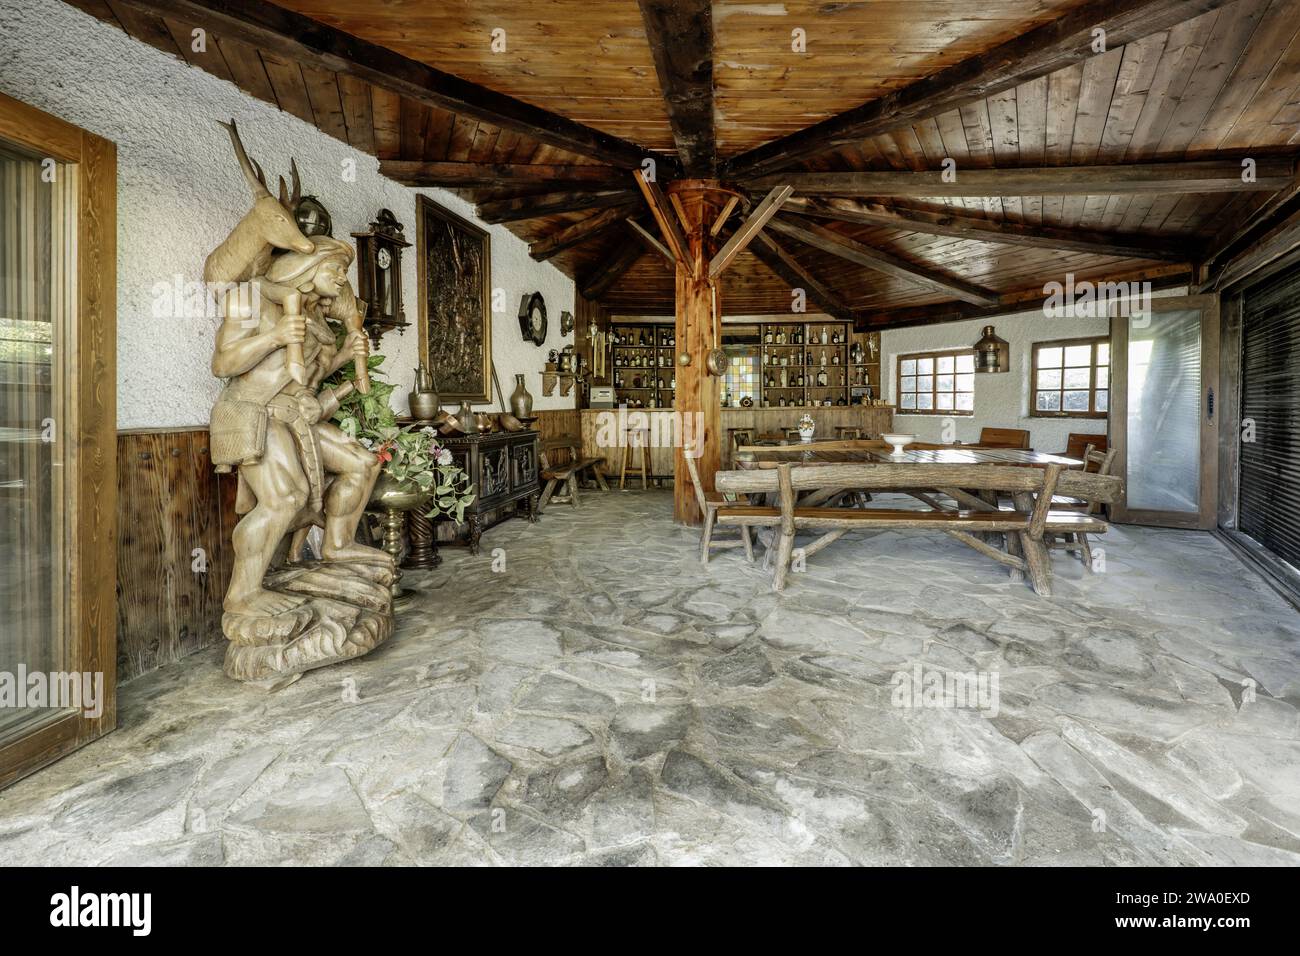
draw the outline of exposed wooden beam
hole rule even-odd
[[[677,150],[685,176],[695,178],[713,177],[716,165],[713,101],[713,33],[710,0],[639,0],[642,18]]]
[[[629,206],[616,206],[609,208],[554,232],[530,245],[529,253],[532,258],[539,261],[546,260],[564,250],[587,241],[626,218],[629,213]]]
[[[710,236],[716,237],[726,223],[740,201],[740,197],[733,195],[727,201],[712,225],[709,231]]]
[[[1064,228],[979,218],[946,210],[923,210],[893,206],[847,198],[813,198],[797,197],[787,201],[782,211],[816,218],[881,226],[912,232],[1044,249],[1080,252],[1106,256],[1152,259],[1166,261],[1190,261],[1193,252],[1183,245],[1183,239],[1120,234],[1074,228]]]
[[[690,262],[689,247],[677,215],[670,207],[656,181],[647,179],[639,170],[631,174],[642,194],[670,251],[678,262]]]
[[[677,262],[672,253],[665,245],[640,223],[634,219],[628,219],[627,224],[638,237],[652,250],[662,256],[671,268],[675,268]]]
[[[853,322],[854,312],[834,292],[811,273],[769,235],[760,232],[750,244],[749,250],[793,289],[803,288],[809,298],[825,312],[840,320]]]
[[[238,40],[309,66],[355,77],[423,104],[446,110],[528,136],[550,146],[624,168],[637,168],[648,152],[633,143],[444,72],[300,14],[261,0],[116,0],[122,5],[206,28],[219,38]],[[674,161],[662,157],[659,166],[675,167]]]
[[[600,266],[584,279],[579,290],[583,297],[590,300],[599,300],[631,267],[644,253],[644,247],[634,238],[629,236],[620,246],[616,247]]]
[[[561,213],[615,206],[629,207],[635,204],[636,196],[629,190],[609,190],[583,193],[544,193],[508,199],[490,200],[476,205],[478,217],[488,223],[499,223],[544,217]]]
[[[1299,204],[1293,204],[1281,220],[1273,222],[1261,235],[1252,238],[1249,244],[1236,253],[1232,259],[1224,263],[1222,270],[1213,278],[1213,286],[1220,289],[1226,288],[1255,273],[1281,257],[1290,255],[1300,248],[1300,211]]]
[[[1252,234],[1257,234],[1285,208],[1300,196],[1300,175],[1296,175],[1286,187],[1245,213],[1226,222],[1206,246],[1204,263],[1212,273],[1233,254],[1239,251]]]
[[[887,252],[867,246],[839,233],[812,222],[776,219],[771,222],[771,228],[820,250],[892,276],[916,283],[930,289],[973,304],[988,306],[996,305],[999,301],[998,293],[906,260]]]
[[[898,129],[1094,56],[1094,30],[1103,29],[1108,50],[1154,34],[1226,4],[1233,0],[1090,0],[992,49],[966,59],[882,97],[732,158],[722,168],[723,177],[734,178],[778,170],[820,153]]]
[[[712,279],[721,274],[740,252],[744,250],[782,206],[794,191],[789,185],[772,187],[768,194],[753,210],[742,225],[733,233],[723,246],[709,262],[708,275]]]
[[[862,309],[857,314],[855,327],[860,331],[877,331],[885,329],[928,325],[982,318],[994,318],[1041,309],[1045,296],[1040,286],[1030,289],[1021,289],[1002,294],[998,306],[983,306],[962,302],[948,302],[922,306],[888,309]],[[1125,282],[1150,282],[1152,291],[1187,285],[1193,270],[1187,263],[1164,265],[1122,273],[1102,281]],[[1070,333],[1069,325],[1060,329],[1062,336]],[[1056,321],[1069,323],[1075,320],[1061,319]]]
[[[450,188],[498,186],[509,184],[528,185],[577,184],[620,185],[625,182],[626,171],[608,166],[589,165],[511,164],[507,163],[479,164],[466,162],[440,161],[429,162],[398,160],[380,160],[380,174],[410,187],[431,186]]]
[[[1243,181],[1241,160],[1215,160],[1127,165],[993,169],[958,169],[953,182],[945,182],[941,171],[883,171],[816,173],[799,172],[760,177],[747,184],[759,188],[788,183],[802,195],[894,197],[965,197],[1087,195],[1106,195],[1144,193],[1169,193],[1176,194],[1247,191],[1273,191],[1284,188],[1291,180],[1295,164],[1291,158],[1259,158],[1252,182]]]

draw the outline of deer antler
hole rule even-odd
[[[279,202],[290,214],[294,213],[301,197],[301,188],[299,172],[296,166],[296,160],[291,157],[291,174],[293,186],[291,195],[287,194],[286,184],[283,177],[279,177]]]
[[[228,123],[220,122],[227,130],[231,138],[234,150],[242,171],[253,193],[254,199],[270,195],[266,184],[265,177],[259,165],[248,157],[243,145],[234,118]]]

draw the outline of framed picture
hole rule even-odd
[[[424,196],[417,196],[417,239],[420,354],[433,375],[435,386],[443,402],[491,403],[491,262],[489,233]]]

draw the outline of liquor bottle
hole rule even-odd
[[[784,344],[784,331],[778,327],[777,333],[776,331],[775,341],[778,346]]]
[[[821,344],[824,345],[828,344],[828,336],[827,329],[823,326],[821,330],[821,337],[820,335]]]
[[[824,365],[817,373],[817,383],[819,387],[827,387],[828,377]]]
[[[823,348],[821,353],[820,360],[820,365],[824,368],[827,364],[827,354],[826,349]]]
[[[773,338],[771,328],[768,326],[765,330],[764,339],[763,338],[764,344],[768,345],[772,344]]]
[[[832,356],[832,364],[838,366],[840,363],[840,356],[837,350]]]

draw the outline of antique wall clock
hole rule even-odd
[[[519,314],[521,333],[524,340],[533,342],[535,346],[540,346],[544,343],[547,333],[547,313],[543,295],[539,292],[535,292],[530,295],[525,294],[521,299]]]
[[[368,232],[352,233],[358,244],[358,297],[367,303],[369,307],[365,324],[373,342],[378,347],[379,338],[387,331],[395,329],[401,330],[408,326],[404,313],[401,284],[401,252],[411,244],[405,240],[402,227],[390,210],[381,209],[375,221],[370,224]]]

